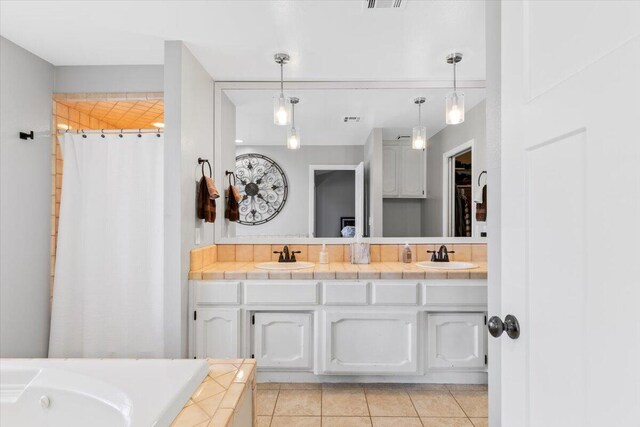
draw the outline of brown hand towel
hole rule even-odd
[[[205,176],[204,178],[206,182],[207,186],[208,192],[210,199],[216,199],[220,197],[219,193],[215,184],[212,178],[211,177],[207,177]]]
[[[482,189],[482,202],[477,204],[476,207],[476,220],[480,222],[484,222],[486,221],[487,213],[487,185],[484,185]]]
[[[235,198],[237,203],[239,203],[241,202],[243,198],[239,191],[238,187],[234,185],[233,184],[232,189],[234,197]]]
[[[239,219],[239,206],[238,201],[234,195],[234,191],[233,190],[234,186],[230,184],[228,189],[226,192],[226,197],[225,218],[233,222],[237,222]]]
[[[210,198],[209,191],[205,177],[204,177],[199,181],[197,200],[197,215],[199,219],[203,219],[206,222],[212,223],[215,222],[216,216],[216,203],[214,199]]]

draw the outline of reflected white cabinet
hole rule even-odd
[[[426,150],[413,150],[409,142],[383,141],[383,197],[390,198],[422,198],[426,197]]]
[[[324,373],[359,374],[367,373],[376,374],[391,374],[414,373],[418,372],[418,314],[409,312],[370,311],[366,312],[343,312],[325,311],[323,319],[323,343],[321,347],[323,351]]]
[[[283,312],[279,313],[271,312],[256,312],[253,318],[253,354],[260,369],[288,369],[303,370],[311,368],[311,357],[312,339],[311,320],[313,316],[309,313]]]
[[[195,312],[195,356],[198,358],[235,358],[239,357],[239,335],[240,309],[199,308]]]
[[[468,368],[473,369],[484,368],[486,351],[486,335],[484,322],[486,318],[484,313],[434,313],[427,316],[428,330],[428,368],[458,368],[463,369]]]

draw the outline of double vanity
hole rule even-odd
[[[225,250],[202,248],[200,268],[191,270],[189,305],[189,353],[193,358],[252,358],[256,360],[259,381],[350,382],[354,381],[399,382],[486,383],[486,305],[487,301],[486,262],[473,260],[430,263],[429,258],[409,263],[383,260],[375,256],[370,264],[351,264],[335,255],[329,264],[315,263],[310,250],[295,263],[281,263],[274,261],[220,261],[220,255],[214,256],[209,252]],[[384,254],[389,248],[378,248]],[[234,250],[240,254],[244,248]]]

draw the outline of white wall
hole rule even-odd
[[[271,222],[258,226],[252,226],[236,225],[236,236],[257,235],[269,235],[308,236],[309,206],[309,165],[343,164],[355,165],[363,161],[363,146],[303,146],[298,150],[290,150],[286,148],[283,134],[283,146],[253,146],[237,145],[236,154],[256,153],[264,155],[272,159],[279,164],[286,174],[288,182],[288,199],[282,210]]]
[[[365,143],[364,150],[365,182],[365,192],[368,199],[365,203],[365,208],[369,211],[364,216],[368,218],[369,226],[364,228],[369,230],[368,237],[383,237],[383,198],[382,187],[383,183],[382,174],[383,167],[382,160],[382,155],[383,141],[381,128],[373,128]]]
[[[457,125],[449,125],[428,140],[427,151],[427,197],[424,202],[422,231],[424,236],[442,236],[443,190],[443,154],[448,151],[473,139],[474,143],[474,158],[472,183],[477,185],[479,172],[487,169],[486,154],[486,102],[484,100],[466,113],[464,123]],[[478,187],[473,189],[478,192]]]
[[[214,116],[213,111],[213,80],[184,44],[180,41],[167,41],[165,45],[164,91],[165,95],[165,175],[164,179],[165,191],[165,338],[166,357],[185,357],[187,349],[187,320],[189,251],[197,246],[195,242],[196,228],[200,228],[202,233],[200,245],[213,244],[213,224],[203,225],[196,217],[196,181],[201,175],[197,162],[198,157],[208,158],[213,165],[214,144],[213,139]]]
[[[46,357],[48,350],[50,311],[49,303],[51,196],[51,138],[46,136],[26,141],[18,139],[19,131],[49,132],[51,127],[53,76],[53,66],[4,38],[0,38],[0,207],[0,357]]]
[[[106,66],[55,66],[54,83],[54,93],[108,93],[131,92],[162,92],[164,88],[164,65],[126,65]]]
[[[422,225],[423,199],[399,198],[385,198],[383,201],[383,237],[418,237],[422,236]]]

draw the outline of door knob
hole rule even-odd
[[[487,324],[489,332],[493,337],[500,337],[505,330],[506,330],[508,336],[513,339],[517,339],[520,334],[520,330],[519,323],[516,317],[510,314],[505,317],[504,323],[498,316],[492,316],[489,320]]]

